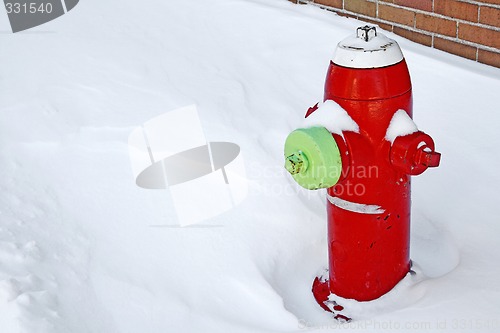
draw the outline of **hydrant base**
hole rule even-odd
[[[334,313],[334,318],[340,321],[348,322],[352,319],[340,313],[345,308],[329,298],[331,294],[329,286],[329,280],[322,277],[316,277],[313,282],[312,289],[313,294],[318,304],[326,311]]]

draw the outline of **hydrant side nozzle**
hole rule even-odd
[[[340,177],[342,169],[342,162],[339,148],[331,133],[325,127],[312,127],[298,129],[290,133],[286,140],[284,152],[285,162],[285,167],[299,185],[307,189],[329,188],[337,183]]]
[[[428,167],[437,167],[439,164],[441,154],[435,151],[435,147],[434,142],[430,136],[420,131],[407,135],[397,137],[393,143],[390,152],[390,159],[392,164],[397,168],[409,175],[421,175]]]

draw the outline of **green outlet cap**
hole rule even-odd
[[[297,129],[290,133],[286,140],[284,152],[285,160],[285,167],[299,185],[307,189],[329,188],[337,183],[341,175],[342,167],[341,157],[339,149],[331,133],[325,127],[312,127]]]

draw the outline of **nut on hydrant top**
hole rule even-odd
[[[412,118],[412,90],[409,72],[402,52],[397,42],[379,33],[374,26],[358,27],[355,34],[339,42],[330,62],[326,77],[323,103],[319,103],[306,112],[305,127],[294,130],[286,139],[284,152],[285,167],[297,183],[307,189],[327,188],[328,238],[329,268],[328,273],[314,280],[312,291],[321,308],[334,313],[336,318],[349,320],[349,311],[335,300],[335,296],[362,301],[374,300],[387,293],[409,273],[411,265],[409,246],[411,176],[420,174],[430,167],[438,167],[440,156],[431,137],[418,129]]]
[[[366,42],[370,41],[372,38],[377,36],[377,32],[375,27],[374,26],[370,26],[366,25],[368,26],[358,27],[356,32],[357,36],[357,37],[362,39]]]

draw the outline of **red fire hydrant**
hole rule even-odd
[[[374,300],[391,290],[410,270],[409,246],[410,236],[410,176],[420,174],[430,167],[439,166],[440,154],[434,151],[434,143],[430,136],[418,130],[412,119],[412,95],[410,78],[406,63],[397,42],[377,33],[375,27],[365,26],[357,29],[356,35],[339,42],[330,64],[326,79],[323,104],[309,109],[305,117],[310,127],[295,130],[288,137],[285,144],[285,166],[299,184],[308,189],[327,188],[329,274],[315,279],[312,290],[317,301],[325,310],[334,312],[337,318],[349,319],[343,313],[342,305],[335,301],[335,296],[360,301]]]

